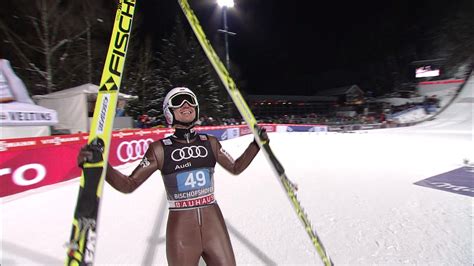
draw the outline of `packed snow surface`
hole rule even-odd
[[[289,178],[299,186],[297,196],[335,265],[473,265],[473,197],[414,184],[419,181],[460,168],[465,168],[465,178],[474,179],[465,162],[473,162],[472,114],[473,110],[472,80],[454,103],[434,120],[413,127],[342,133],[270,133],[271,147],[284,167]],[[216,197],[225,217],[238,265],[320,265],[321,261],[307,235],[285,193],[263,154],[259,153],[248,169],[238,176],[233,176],[217,165],[215,175]],[[65,244],[69,238],[73,213],[79,185],[76,180],[1,199],[1,265],[62,265],[66,256]],[[122,194],[106,184],[101,207],[96,254],[96,265],[167,265],[165,249],[165,230],[168,210],[161,175],[157,172],[132,194]],[[236,159],[252,140],[251,135],[222,142],[223,147]],[[123,173],[130,173],[138,163],[118,166]]]

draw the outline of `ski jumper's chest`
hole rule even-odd
[[[185,209],[201,207],[215,203],[214,192],[214,185],[213,178],[216,161],[211,144],[206,135],[198,135],[197,139],[191,143],[183,143],[175,141],[171,138],[167,138],[162,140],[164,151],[164,161],[162,171],[163,180],[167,194],[168,203],[171,210],[180,209]]]

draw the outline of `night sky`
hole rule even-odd
[[[354,84],[364,85],[370,74],[366,71],[371,62],[383,60],[389,55],[404,53],[411,57],[422,54],[429,45],[426,35],[436,27],[447,17],[454,6],[464,0],[454,1],[429,0],[410,1],[406,0],[380,1],[292,1],[258,0],[235,0],[235,7],[228,12],[228,20],[229,30],[238,34],[230,38],[230,55],[232,63],[232,73],[241,89],[250,94],[278,94],[311,95],[318,90]],[[217,53],[223,53],[223,35],[216,30],[222,27],[222,13],[215,0],[189,1]],[[173,26],[175,16],[180,13],[178,4],[173,1],[160,4],[148,2],[145,20],[154,25],[153,31],[165,31]],[[428,58],[413,58],[419,60]]]

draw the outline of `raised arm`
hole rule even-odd
[[[216,161],[224,168],[232,174],[237,175],[244,171],[249,165],[255,157],[259,151],[259,147],[257,143],[251,142],[247,148],[237,160],[234,160],[231,155],[226,152],[222,147],[219,141],[213,136],[209,136],[214,153],[216,157]]]
[[[123,174],[119,171],[115,169],[109,164],[107,166],[106,181],[117,190],[124,193],[131,193],[150,177],[156,170],[161,170],[163,165],[163,148],[161,142],[154,142],[149,147],[140,163],[129,176]],[[78,159],[78,163],[80,166],[84,162],[84,158],[89,158],[91,155],[87,148],[83,148],[79,154]]]

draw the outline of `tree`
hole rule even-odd
[[[107,52],[109,36],[110,36],[113,23],[112,19],[113,17],[111,11],[116,11],[107,3],[101,3],[95,0],[87,0],[75,2],[77,5],[77,10],[81,10],[81,17],[86,27],[85,31],[85,36],[78,39],[82,42],[86,42],[81,46],[85,46],[86,59],[84,63],[86,66],[84,70],[86,75],[85,78],[88,83],[98,84],[101,77],[101,71],[96,71],[101,68],[105,61],[105,56]],[[103,18],[109,18],[106,20]]]
[[[445,68],[448,76],[455,76],[460,68],[470,68],[474,67],[474,20],[472,16],[474,13],[474,5],[472,1],[459,1],[449,12],[450,15],[443,19],[441,26],[437,28],[433,35],[434,50],[433,54],[433,58],[442,58],[446,59]]]
[[[138,99],[130,102],[127,110],[128,116],[137,117],[142,114],[146,113],[151,116],[158,117],[162,112],[161,107],[164,90],[159,84],[156,67],[156,59],[154,55],[151,38],[147,37],[141,42],[135,35],[132,39],[129,49],[137,51],[138,52],[132,54],[127,60],[126,67],[127,70],[124,75],[123,82],[123,91],[134,95],[138,96]]]
[[[184,29],[183,24],[180,17],[176,17],[176,24],[172,33],[168,39],[164,39],[158,56],[158,64],[159,88],[165,91],[169,91],[172,87],[184,86],[193,90],[197,95],[200,102],[200,109],[202,114],[215,117],[222,117],[223,106],[219,97],[219,90],[221,89],[216,81],[217,77],[194,35]],[[154,104],[149,108],[156,108]]]
[[[82,1],[40,0],[34,1],[18,0],[16,1],[8,1],[9,13],[2,12],[0,20],[0,30],[3,36],[3,42],[6,58],[13,62],[18,74],[24,81],[32,94],[40,94],[49,93],[58,89],[93,81],[97,76],[94,70],[99,61],[103,61],[103,49],[99,49],[105,46],[103,34],[96,36],[94,34],[95,29],[107,27],[110,31],[111,26],[100,22],[112,20],[112,12],[107,12],[104,5],[105,1],[86,0]]]

